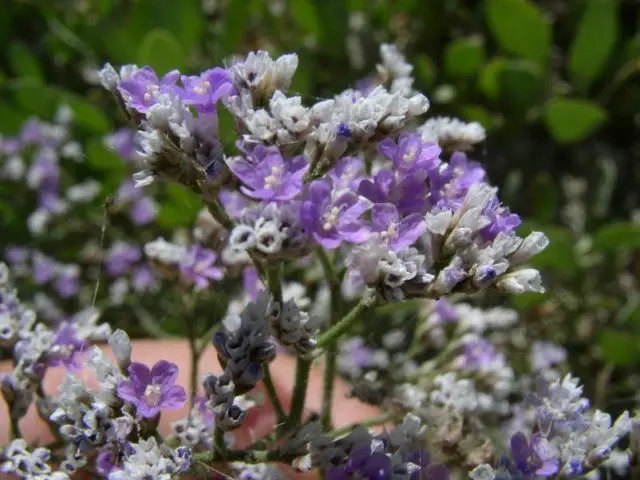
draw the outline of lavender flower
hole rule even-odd
[[[248,159],[236,157],[227,161],[231,171],[246,185],[241,187],[241,191],[252,198],[268,201],[272,200],[281,201],[291,200],[300,193],[302,186],[302,181],[307,166],[305,160],[301,157],[285,160],[276,148],[256,148]]]
[[[338,247],[344,240],[354,243],[361,243],[369,237],[368,230],[360,217],[368,210],[369,204],[351,191],[335,192],[328,180],[315,180],[310,186],[308,198],[300,206],[300,217],[302,224],[318,243],[325,248],[333,249]]]
[[[63,365],[68,369],[72,371],[79,370],[82,366],[81,362],[83,357],[83,353],[86,353],[89,345],[87,341],[79,338],[75,326],[66,322],[60,325],[57,331],[51,348],[47,355],[47,363],[51,366]]]
[[[210,280],[219,280],[223,278],[223,271],[214,265],[218,255],[213,251],[202,247],[198,245],[194,245],[184,256],[180,263],[180,272],[183,278],[189,282],[195,284],[195,288],[202,289],[208,287]]]
[[[552,454],[553,452],[546,439],[539,433],[534,434],[529,441],[524,433],[520,432],[511,437],[511,448],[515,465],[519,472],[525,475],[539,475],[543,477],[550,477],[556,474],[559,470],[560,460]]]
[[[418,134],[410,133],[404,133],[400,135],[397,143],[390,139],[383,140],[378,146],[380,153],[389,159],[392,160],[397,170],[403,173],[411,173],[417,171],[431,171],[437,168],[441,162],[439,158],[441,150],[435,143],[424,143]]]
[[[388,245],[391,250],[401,250],[413,245],[416,241],[426,230],[426,226],[420,214],[411,214],[401,219],[397,209],[393,204],[386,203],[373,205],[371,214],[373,231],[377,232],[384,243]]]
[[[134,361],[129,368],[129,379],[120,381],[117,388],[118,396],[124,400],[132,403],[136,408],[139,415],[146,418],[151,418],[155,416],[163,409],[179,409],[186,400],[186,394],[184,388],[175,384],[178,373],[178,366],[162,359],[150,369],[143,364]]]

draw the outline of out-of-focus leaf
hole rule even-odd
[[[478,36],[456,39],[447,45],[444,54],[444,69],[446,73],[452,77],[464,77],[473,76],[481,66],[485,59],[484,40]]]
[[[543,116],[547,128],[557,141],[564,143],[583,140],[606,120],[606,111],[596,104],[587,100],[582,99],[564,98],[555,98],[550,100],[545,104]]]
[[[532,198],[534,217],[537,222],[544,223],[552,223],[559,208],[558,192],[551,178],[548,174],[543,173],[535,177],[534,181]]]
[[[29,114],[43,118],[48,118],[54,113],[58,103],[58,94],[54,89],[46,87],[30,79],[22,79],[15,84],[15,99],[20,108]]]
[[[601,228],[593,235],[592,249],[595,251],[610,251],[620,249],[625,249],[640,248],[640,226],[628,222],[609,223]]]
[[[534,293],[526,293],[512,296],[510,300],[511,303],[514,308],[520,311],[524,311],[529,310],[547,301],[548,299],[549,292],[544,294]]]
[[[483,107],[479,105],[465,105],[460,108],[460,117],[469,122],[477,122],[481,124],[485,129],[490,129],[493,125],[493,119],[489,111],[488,111]]]
[[[86,162],[92,168],[100,171],[112,173],[119,175],[126,170],[126,166],[124,162],[116,153],[106,146],[101,138],[94,138],[87,141],[85,148]]]
[[[289,3],[290,12],[295,21],[301,26],[306,34],[311,36],[315,39],[319,38],[321,31],[321,27],[318,20],[318,16],[315,3],[313,0],[296,0]]]
[[[618,0],[590,0],[581,18],[577,33],[571,45],[569,53],[568,71],[574,84],[585,91],[591,84],[604,67],[615,45],[618,34],[618,26],[617,22],[618,8]]]
[[[621,366],[630,365],[640,361],[640,338],[627,332],[618,331],[610,329],[602,330],[598,340],[598,344],[603,358],[606,362]]]
[[[225,10],[224,31],[221,40],[221,49],[223,57],[229,55],[235,52],[245,31],[247,15],[250,1],[240,0],[230,2]]]
[[[417,77],[424,83],[426,87],[430,87],[434,85],[437,75],[437,69],[433,61],[426,55],[420,54],[415,58],[415,62]]]
[[[74,124],[88,129],[94,134],[105,135],[111,131],[112,125],[110,121],[100,108],[79,96],[65,91],[59,91],[59,102],[68,104],[74,112]]]
[[[27,46],[20,42],[13,42],[9,44],[8,53],[11,69],[16,77],[27,78],[38,83],[43,83],[43,75],[38,61]]]
[[[527,0],[485,0],[485,12],[486,20],[496,40],[504,51],[508,52],[539,63],[545,63],[549,55],[551,44],[551,28],[541,9],[537,7],[534,3]]]
[[[237,134],[235,128],[235,118],[228,109],[222,106],[218,106],[218,113],[219,137],[223,146],[227,152],[231,150],[237,139]]]
[[[25,119],[23,114],[22,114],[1,100],[0,101],[0,132],[2,132],[6,135],[12,134],[17,132]]]
[[[160,212],[157,218],[157,222],[161,227],[168,228],[173,228],[190,225],[195,219],[202,206],[201,198],[193,192],[180,185],[167,183],[165,186],[166,199],[161,203]]]
[[[543,77],[541,68],[535,63],[525,60],[507,61],[499,72],[500,97],[503,99],[505,106],[512,110],[524,110],[537,104],[541,97],[543,89]]]
[[[493,100],[497,99],[500,93],[500,75],[508,63],[508,60],[500,57],[496,57],[489,60],[484,66],[478,80],[478,87],[483,94],[488,98]]]
[[[138,51],[138,63],[142,65],[149,65],[159,74],[163,74],[173,69],[180,69],[184,68],[186,55],[182,46],[179,41],[171,32],[161,29],[154,29],[146,34],[142,41]]]

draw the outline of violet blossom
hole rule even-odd
[[[389,203],[383,203],[379,204],[374,204],[371,211],[371,224],[373,232],[377,232],[384,243],[392,250],[401,250],[414,244],[419,237],[426,231],[426,225],[420,214],[414,213],[402,218],[394,204]]]
[[[181,407],[186,402],[186,393],[183,387],[175,384],[178,374],[178,366],[165,360],[160,360],[150,369],[142,363],[134,362],[128,368],[129,379],[122,380],[117,387],[117,393],[120,398],[133,404],[140,416],[147,418],[155,417],[163,409],[175,410]]]
[[[217,258],[217,254],[212,250],[194,244],[189,251],[187,251],[180,262],[180,271],[183,278],[192,283],[195,284],[196,288],[201,289],[208,287],[210,280],[219,280],[223,278],[223,272],[221,268],[214,266],[215,262]]]

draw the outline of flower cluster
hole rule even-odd
[[[71,315],[38,316],[18,300],[5,267],[0,268],[0,345],[14,360],[13,372],[2,378],[2,393],[9,406],[13,442],[1,453],[3,470],[27,478],[68,478],[83,469],[108,480],[190,478],[224,469],[244,479],[287,478],[277,464],[287,464],[300,471],[320,470],[326,479],[441,480],[471,476],[474,480],[564,478],[591,473],[624,455],[614,447],[630,432],[637,451],[634,420],[626,411],[614,422],[609,414],[591,408],[575,378],[562,372],[567,351],[548,341],[529,342],[527,328],[514,311],[503,308],[480,308],[456,298],[473,295],[484,304],[499,294],[543,293],[541,275],[527,263],[550,243],[542,232],[520,233],[521,218],[502,203],[483,166],[474,160],[474,147],[486,138],[482,126],[444,117],[424,119],[430,101],[413,87],[412,67],[396,47],[383,44],[376,75],[357,87],[308,104],[289,91],[299,58],[291,53],[274,58],[262,50],[192,75],[174,70],[161,75],[148,66],[104,67],[99,74],[102,83],[128,115],[135,130],[119,130],[104,141],[124,159],[141,165],[141,170],[119,186],[110,208],[125,209],[140,236],[135,242],[125,237],[84,255],[110,280],[110,300],[119,306],[129,297],[155,293],[154,304],[138,323],[156,336],[186,335],[190,349],[190,384],[183,386],[170,353],[150,366],[136,360],[129,334],[100,323],[94,309]],[[29,144],[37,152],[28,177],[38,193],[42,212],[62,212],[55,152],[73,150],[66,131],[34,123],[14,139],[3,139],[1,152],[12,157],[2,175],[18,179],[20,148]],[[162,180],[189,189],[204,206],[191,231],[143,232],[140,227],[152,224],[159,208],[144,187]],[[37,287],[52,287],[63,298],[82,290],[80,268],[38,252],[15,247],[7,253],[16,272],[32,276]],[[335,374],[340,373],[350,384],[349,395],[380,408],[382,415],[359,425],[333,425]],[[59,440],[49,448],[31,449],[20,437],[19,422],[35,399],[38,412]],[[267,403],[267,395],[277,417],[273,431],[239,449],[233,440],[253,410]],[[289,405],[283,406],[270,371],[278,355],[291,355],[296,363],[296,380]],[[321,411],[305,419],[305,401],[313,363],[324,369]],[[54,395],[44,391],[42,380],[48,367],[63,367],[67,376]],[[232,115],[236,144],[230,145],[219,124],[223,107]],[[202,378],[196,368],[212,344],[220,365],[206,365]],[[166,432],[160,419],[167,410],[184,411]],[[78,203],[94,191],[89,183],[66,195]],[[96,388],[84,380],[83,365],[93,371]],[[92,344],[107,340],[109,348]]]

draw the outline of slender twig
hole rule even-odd
[[[214,429],[214,452],[206,452],[206,455],[209,455],[209,461],[216,459],[222,459],[227,458],[228,452],[224,437],[224,430],[217,426]]]
[[[319,336],[317,344],[318,348],[325,348],[331,344],[336,342],[342,335],[348,332],[350,328],[354,326],[361,317],[361,315],[375,305],[376,301],[376,292],[372,289],[367,289],[358,304],[345,316],[326,331]]]
[[[273,382],[268,363],[264,367],[264,383],[267,393],[276,413],[276,423],[279,424],[286,418],[286,414],[279,399],[276,388]]]
[[[286,415],[281,403],[271,376],[269,363],[264,363],[264,382],[267,393],[276,413],[278,424],[284,421]],[[282,264],[277,264],[279,265],[267,267],[267,286],[269,291],[277,302],[282,303]]]
[[[289,416],[284,426],[283,433],[289,431],[300,423],[306,395],[309,375],[311,365],[311,361],[303,358],[298,358],[296,366],[296,374],[293,394]]]
[[[345,426],[334,430],[329,433],[330,437],[336,438],[349,433],[354,429],[359,426],[364,427],[371,427],[385,424],[385,423],[394,418],[396,414],[392,412],[387,412],[378,416],[370,418],[361,422]]]
[[[328,346],[326,350],[325,366],[323,384],[323,395],[322,408],[320,420],[325,429],[331,429],[331,421],[333,389],[335,381],[337,358],[337,343],[333,343]],[[317,256],[322,266],[325,278],[330,288],[330,326],[333,326],[338,319],[343,315],[343,304],[340,289],[340,281],[334,270],[332,263],[326,253],[321,247],[316,250]]]

